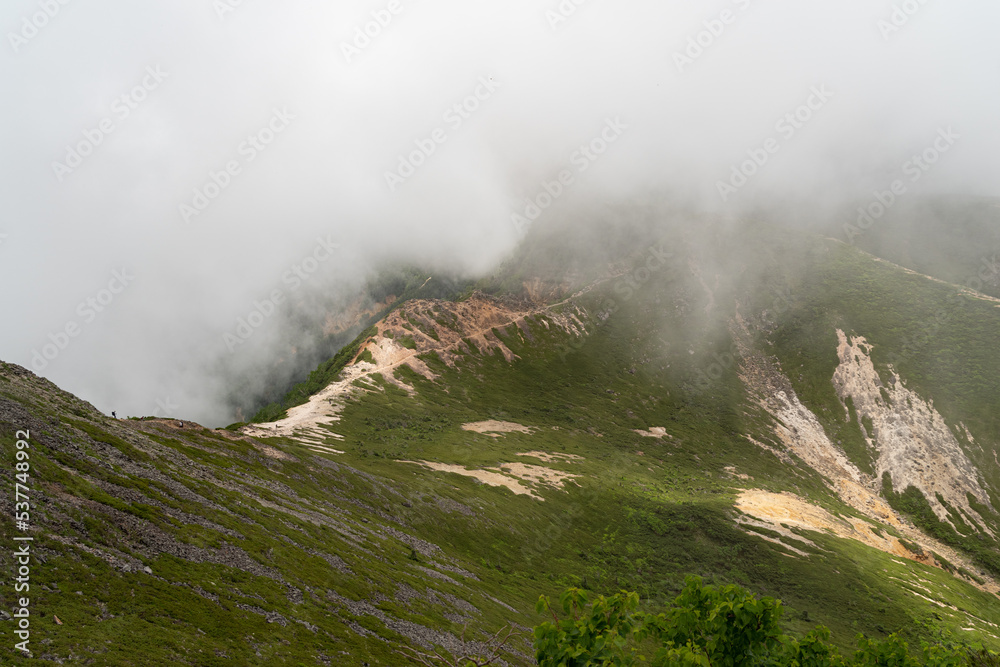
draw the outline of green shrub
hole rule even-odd
[[[951,643],[922,644],[921,658],[913,657],[906,642],[894,634],[881,641],[858,635],[855,655],[845,659],[829,641],[830,631],[820,625],[800,640],[783,634],[780,625],[783,609],[781,602],[769,597],[759,598],[736,584],[719,587],[703,586],[699,577],[688,577],[684,589],[666,612],[655,615],[639,610],[639,594],[624,591],[611,597],[600,596],[591,603],[583,590],[571,589],[560,595],[561,619],[546,597],[539,598],[538,613],[551,613],[553,621],[540,624],[534,631],[536,658],[540,667],[630,667],[647,664],[656,667],[680,665],[728,667],[762,665],[797,667],[954,667],[972,664],[995,664],[996,654],[979,649],[975,652]]]

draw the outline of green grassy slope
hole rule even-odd
[[[425,354],[434,382],[403,367],[396,376],[416,389],[412,396],[383,377],[348,401],[325,443],[344,454],[319,453],[297,438],[256,439],[170,420],[114,421],[17,366],[0,366],[0,479],[12,487],[14,431],[30,428],[33,500],[32,649],[35,657],[93,659],[96,664],[255,664],[406,665],[398,646],[460,648],[460,635],[482,642],[509,622],[527,629],[541,620],[533,607],[539,594],[554,596],[570,585],[610,594],[622,588],[640,591],[652,611],[676,594],[689,573],[713,582],[734,582],[785,601],[792,633],[823,623],[846,650],[858,631],[877,636],[900,630],[913,640],[932,631],[921,622],[998,647],[999,600],[940,570],[823,533],[802,532],[815,546],[787,539],[784,547],[735,526],[733,502],[742,487],[792,492],[834,513],[853,515],[803,463],[789,465],[750,442],[771,439],[772,421],[751,402],[741,381],[729,325],[736,313],[768,322],[756,344],[778,358],[796,391],[835,437],[848,431],[834,419],[835,326],[868,336],[885,355],[906,348],[900,341],[943,299],[953,325],[936,332],[927,347],[895,360],[900,372],[951,420],[964,420],[980,442],[996,442],[995,392],[1000,354],[993,342],[1000,311],[981,301],[948,297],[948,287],[899,272],[841,244],[758,229],[739,237],[650,232],[644,220],[627,244],[609,254],[612,266],[579,273],[568,289],[601,279],[592,290],[553,309],[578,315],[589,333],[578,338],[535,318],[494,332],[518,358],[510,364],[498,353],[468,353],[453,367]],[[534,486],[541,500],[401,460],[484,468],[519,462],[578,475],[562,489]],[[500,294],[521,290],[544,243],[479,286]],[[462,430],[463,423],[489,419],[517,422],[533,430],[494,436]],[[998,481],[985,453],[969,451],[992,490]],[[12,502],[5,497],[0,525],[5,536],[15,534]],[[534,451],[574,454],[582,459],[545,462],[521,454]],[[531,665],[529,645],[521,639],[506,661]],[[634,432],[660,426],[670,435],[658,440]],[[939,363],[937,348],[951,350],[955,366]],[[667,263],[650,263],[654,251],[672,254]],[[3,660],[26,662],[4,645]]]

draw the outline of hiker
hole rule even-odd
[[[113,412],[111,413],[113,418],[117,419],[116,413],[115,411],[111,411]]]

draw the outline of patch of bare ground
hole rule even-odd
[[[539,500],[544,500],[531,489],[521,484],[518,480],[495,471],[476,469],[468,469],[464,466],[424,461],[404,461],[398,462],[419,465],[440,472],[447,472],[473,478],[488,485],[507,488],[517,495],[527,495]]]
[[[870,522],[854,517],[844,518],[835,516],[826,510],[790,493],[784,492],[779,494],[756,489],[742,490],[734,506],[741,512],[765,523],[766,527],[790,538],[816,546],[804,538],[788,531],[788,527],[794,527],[831,534],[860,542],[894,555],[917,561],[917,556],[905,548],[895,537],[875,533]],[[745,516],[736,523],[747,523]]]
[[[524,338],[528,329],[525,319],[541,315],[550,323],[574,335],[580,335],[584,332],[582,322],[575,316],[556,313],[530,300],[498,299],[477,292],[465,301],[415,300],[408,302],[377,324],[377,334],[362,346],[359,354],[370,348],[374,357],[381,339],[412,339],[416,347],[392,363],[409,363],[409,359],[428,352],[435,352],[444,363],[452,367],[463,354],[490,353],[498,350],[509,363],[517,358],[496,334],[518,333]],[[413,367],[416,372],[425,374],[421,368]]]
[[[672,438],[672,436],[668,433],[664,427],[651,427],[647,430],[634,429],[633,431],[639,435],[645,437],[660,439],[665,437]]]
[[[535,451],[530,452],[518,453],[517,456],[523,456],[535,458],[547,463],[556,462],[575,462],[584,460],[584,457],[566,453],[550,453]]]
[[[526,495],[538,500],[545,500],[534,491],[539,485],[562,490],[565,483],[581,476],[544,467],[516,462],[500,464],[498,468],[468,469],[464,466],[424,461],[398,461],[402,463],[420,465],[436,471],[452,473],[474,478],[488,485],[507,488],[517,495]],[[531,486],[526,486],[521,482],[528,482]]]
[[[289,409],[285,418],[276,422],[248,425],[241,427],[241,432],[256,437],[282,437],[323,442],[329,437],[340,438],[325,427],[339,421],[339,415],[347,398],[356,389],[351,386],[354,381],[369,374],[372,365],[363,363],[349,366],[342,372],[340,378],[312,396],[306,403]]]
[[[475,432],[483,434],[489,434],[493,437],[499,437],[500,433],[518,432],[526,434],[530,434],[533,429],[516,423],[491,420],[466,423],[461,426],[463,430]]]
[[[526,481],[558,489],[562,489],[565,483],[581,476],[539,466],[516,462],[500,464],[499,469],[505,473]]]

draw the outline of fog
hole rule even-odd
[[[149,3],[106,0],[7,0],[1,10],[0,274],[3,318],[0,359],[28,367],[105,411],[126,415],[168,414],[217,426],[236,419],[226,398],[238,376],[279,383],[288,378],[267,375],[276,357],[310,344],[298,322],[319,321],[348,302],[373,268],[398,261],[473,277],[510,254],[526,231],[562,209],[662,193],[736,220],[749,208],[794,199],[803,218],[828,216],[848,202],[870,200],[900,179],[907,192],[1000,195],[996,155],[1000,146],[1000,45],[995,38],[1000,6],[986,0],[821,2],[744,0],[703,3],[589,0],[480,2],[396,0],[338,3],[195,0]],[[234,345],[238,324],[277,292],[283,303]]]

